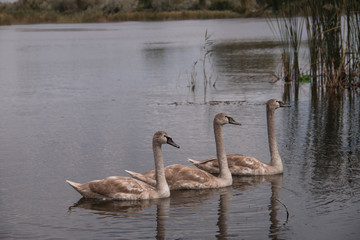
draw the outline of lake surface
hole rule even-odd
[[[271,75],[280,71],[280,47],[263,19],[109,23],[105,24],[61,24],[4,26],[0,28],[0,239],[343,239],[357,239],[360,234],[360,107],[359,91],[336,94],[325,92],[312,93],[307,84],[300,85],[299,95],[295,94]],[[224,126],[226,153],[242,153],[269,162],[269,153],[266,129],[265,102],[272,98],[287,100],[293,107],[277,110],[275,115],[278,146],[284,165],[284,176],[235,178],[233,187],[214,190],[172,192],[171,198],[133,203],[111,201],[107,202],[85,200],[64,181],[85,182],[114,175],[126,176],[125,169],[143,172],[154,168],[151,143],[153,134],[158,130],[166,130],[182,148],[163,147],[165,164],[189,164],[187,158],[202,160],[216,155],[212,124],[215,113],[227,112],[243,126]],[[210,84],[204,86],[203,65],[204,47],[213,51],[206,58],[205,71]],[[212,46],[206,45],[205,32],[209,33]],[[194,91],[190,86],[191,78],[195,79]]]

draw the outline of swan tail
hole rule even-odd
[[[129,170],[125,170],[125,172],[126,172],[132,177],[137,180],[144,182],[150,185],[155,187],[156,185],[156,180],[155,180],[144,175],[140,173],[134,172]]]
[[[126,174],[127,172],[131,177],[136,178],[136,176],[139,174],[137,173],[129,170],[125,170]]]
[[[198,161],[188,158],[188,161],[193,164],[196,165],[198,165],[202,162]]]
[[[219,172],[219,168],[215,166],[213,166],[213,163],[214,159],[209,159],[201,161],[197,161],[192,159],[188,159],[189,163],[190,162],[196,167],[207,172],[214,174],[218,174]]]
[[[189,158],[188,161],[193,164],[197,166],[199,166],[203,164],[207,164],[206,163],[214,161],[214,159],[208,159],[201,161],[194,160]]]
[[[77,191],[81,194],[83,194],[82,192],[81,185],[83,184],[78,183],[68,180],[66,180],[67,183]]]
[[[76,189],[79,188],[79,186],[82,184],[78,183],[68,180],[65,181],[71,186]]]

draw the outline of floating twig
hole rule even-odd
[[[284,225],[288,223],[289,216],[289,212],[287,206],[278,199],[276,197],[275,200],[279,202],[279,203],[285,207],[287,215],[286,221],[285,221]]]

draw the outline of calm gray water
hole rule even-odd
[[[156,130],[166,130],[182,148],[163,147],[165,163],[169,165],[175,163],[188,164],[187,157],[199,160],[216,156],[211,122],[217,112],[230,113],[243,126],[224,126],[226,152],[252,155],[268,163],[269,159],[264,102],[271,98],[283,99],[285,87],[271,77],[270,72],[279,72],[279,49],[264,19],[226,20],[151,22],[138,22],[95,24],[4,26],[0,29],[0,239],[265,239],[357,239],[360,233],[360,105],[359,92],[345,92],[339,95],[311,92],[306,84],[300,86],[298,97],[286,97],[293,107],[276,110],[276,128],[279,148],[284,164],[284,175],[264,178],[236,178],[232,187],[214,190],[174,192],[169,199],[133,203],[88,201],[81,199],[80,195],[65,183],[65,179],[84,182],[113,175],[125,175],[125,169],[141,172],[153,169],[151,139]],[[206,71],[211,84],[204,88],[202,62],[206,30],[213,42],[211,58],[206,63]],[[195,91],[188,88],[191,76],[196,78]]]

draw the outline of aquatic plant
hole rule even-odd
[[[190,75],[190,80],[189,85],[190,89],[194,92],[195,91],[196,83],[196,79],[197,75],[196,66],[198,61],[194,61],[193,66],[192,64],[192,69]]]
[[[215,88],[217,77],[213,83],[212,80],[212,76],[213,70],[212,57],[214,40],[211,39],[211,34],[208,34],[208,33],[207,29],[205,32],[204,39],[204,43],[201,50],[201,57],[193,63],[192,68],[190,75],[189,85],[190,89],[194,92],[196,87],[197,77],[197,64],[199,61],[202,62],[202,66],[203,80],[204,104],[206,101],[207,89],[208,85],[213,87]],[[210,65],[210,69],[207,68],[207,65]]]
[[[307,36],[307,44],[309,51],[309,70],[311,78],[310,80],[312,87],[360,87],[360,70],[359,66],[360,58],[359,52],[360,48],[360,3],[356,0],[326,0],[322,1],[302,0],[298,0],[292,1],[288,0],[285,8],[281,11],[280,16],[269,20],[269,25],[273,32],[278,34],[282,47],[282,62],[285,81],[298,83],[300,75],[299,69],[298,54],[300,45],[303,26],[305,25]],[[303,12],[295,12],[299,9],[303,9]],[[296,17],[302,13],[305,17]]]
[[[206,29],[205,36],[205,43],[204,43],[202,51],[203,51],[203,56],[201,60],[202,60],[203,66],[204,85],[204,86],[208,84],[208,83],[211,84],[211,79],[208,77],[206,67],[206,62],[209,62],[211,66],[211,59],[213,50],[212,47],[214,42],[211,38],[211,35],[207,33],[209,32]]]
[[[306,15],[309,49],[311,60],[312,86],[343,87],[348,87],[353,86],[354,81],[354,77],[359,76],[359,50],[358,46],[359,40],[359,3],[355,0],[344,1],[340,0],[328,0],[325,5],[315,1],[311,1],[307,0],[308,6],[306,9]]]
[[[282,56],[283,72],[285,82],[289,82],[293,80],[298,78],[300,74],[299,63],[299,51],[302,38],[302,34],[304,23],[304,18],[298,18],[295,13],[296,9],[291,1],[285,1],[285,6],[283,10],[280,14],[281,15],[274,18],[267,18],[267,21],[271,30],[281,43],[282,49],[281,58]]]
[[[300,75],[298,79],[299,82],[303,82],[310,83],[310,75],[304,74],[305,75]]]

